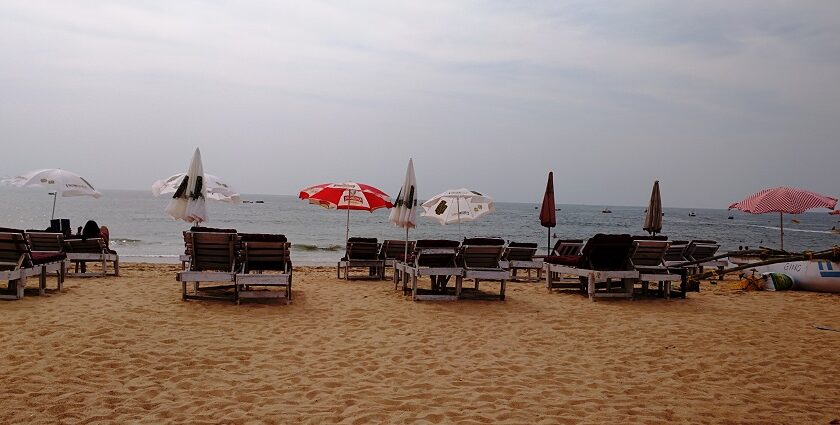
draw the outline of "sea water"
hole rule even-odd
[[[109,227],[112,248],[118,251],[123,261],[174,262],[183,250],[182,232],[191,226],[186,223],[172,220],[163,212],[169,197],[154,198],[148,191],[104,190],[102,198],[74,197],[56,199],[55,218],[69,218],[74,229],[90,219]],[[207,201],[209,220],[205,226],[236,229],[241,232],[285,234],[292,243],[292,257],[296,264],[332,264],[343,255],[347,212],[343,210],[328,210],[290,196],[266,195],[244,195],[243,199],[262,203],[230,203]],[[709,239],[718,241],[724,250],[734,250],[744,246],[755,248],[762,246],[779,248],[779,214],[754,215],[720,209],[702,209],[664,208],[663,234],[674,240]],[[539,224],[537,203],[517,203],[497,202],[496,211],[471,222],[444,226],[418,215],[416,228],[409,232],[410,239],[429,238],[459,239],[476,236],[496,236],[509,241],[538,243],[543,252],[547,243],[548,230]],[[584,239],[597,233],[619,233],[642,234],[646,207],[618,206],[557,205],[557,227],[551,229],[551,237]],[[2,187],[0,193],[0,227],[43,229],[48,228],[53,199],[45,190]],[[797,215],[784,215],[785,248],[792,251],[825,249],[840,243],[840,236],[831,231],[832,226],[840,226],[836,216],[831,216],[825,210]],[[388,223],[388,210],[382,209],[374,212],[350,211],[350,236],[375,237],[380,239],[405,239],[405,231]],[[612,213],[601,213],[608,206]],[[697,216],[688,216],[692,210]]]

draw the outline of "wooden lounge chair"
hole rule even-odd
[[[236,301],[238,305],[242,298],[282,298],[287,305],[291,300],[292,268],[290,253],[291,245],[284,235],[264,234],[240,234],[242,249],[243,272],[236,275],[237,296]],[[253,290],[259,286],[264,290]],[[271,290],[277,288],[281,291]]]
[[[633,248],[633,238],[627,234],[617,235],[596,234],[588,240],[582,250],[580,255],[556,256],[549,256],[545,258],[545,267],[547,286],[549,290],[569,287],[560,282],[554,280],[565,275],[571,275],[577,277],[580,282],[579,289],[587,294],[593,302],[596,298],[633,298],[633,281],[639,279],[639,272],[633,269],[629,258]],[[613,285],[616,281],[621,283],[617,286],[618,292]]]
[[[189,270],[178,272],[176,280],[182,283],[182,296],[183,300],[194,299],[213,299],[238,301],[236,275],[243,272],[243,266],[239,258],[240,244],[238,235],[234,233],[189,232],[188,236],[192,247],[192,256]],[[188,292],[188,283],[193,283],[192,293]],[[200,287],[201,282],[211,283],[211,286]]]
[[[463,269],[457,265],[456,260],[460,243],[456,241],[446,240],[417,240],[414,253],[401,268],[404,293],[411,292],[412,300],[457,300],[461,286]],[[418,288],[418,277],[429,276],[431,280],[431,289]],[[452,276],[456,277],[455,293],[450,293],[447,287],[447,281]]]
[[[415,241],[395,240],[384,240],[381,245],[378,258],[384,260],[384,265],[385,269],[392,268],[392,270],[399,261],[404,261],[406,252],[407,251],[409,255],[414,251]],[[397,274],[397,273],[395,269],[394,273],[395,279]],[[383,269],[383,279],[385,278]]]
[[[510,271],[502,268],[500,262],[505,250],[504,240],[491,238],[468,238],[463,241],[458,253],[457,264],[463,268],[462,278],[474,279],[474,288],[456,288],[456,295],[460,298],[466,297],[475,298],[487,298],[479,290],[480,280],[500,281],[499,299],[504,301],[506,283],[510,278]]]
[[[102,238],[89,238],[87,239],[66,239],[64,242],[64,250],[69,261],[77,265],[89,263],[99,263],[101,266],[101,271],[97,272],[68,272],[67,275],[80,277],[91,276],[104,276],[108,275],[108,269],[107,264],[110,262],[113,266],[113,276],[119,276],[119,257],[117,253],[108,249]]]
[[[688,261],[704,261],[695,265],[698,273],[702,273],[704,267],[712,267],[721,271],[728,266],[728,261],[720,259],[716,260],[705,260],[715,256],[720,246],[716,241],[710,240],[692,240],[685,249],[685,256]]]
[[[190,240],[186,233],[193,232],[225,233],[237,233],[236,229],[215,228],[211,228],[199,226],[194,226],[188,231],[182,232],[185,246],[184,254],[179,255],[179,260],[182,266],[182,270],[188,270],[191,259],[192,248]]]
[[[57,273],[60,290],[63,277],[61,269],[67,256],[62,253],[32,253],[23,231],[2,231],[0,235],[0,280],[8,282],[6,290],[0,292],[0,299],[10,299],[15,300],[23,298],[25,293],[27,278],[37,276],[38,280],[37,295],[43,295],[46,291],[46,278],[48,273]]]
[[[36,255],[57,255],[64,254],[64,235],[60,233],[31,230],[26,230],[26,237],[32,253]],[[57,278],[57,287],[58,291],[63,290],[63,285],[66,273],[67,260],[60,261],[59,269],[54,272]]]
[[[664,239],[639,238],[634,237],[633,251],[631,255],[631,261],[635,270],[639,272],[639,282],[641,285],[641,295],[647,295],[649,282],[658,284],[658,294],[666,299],[671,297],[672,282],[681,282],[683,279],[683,275],[679,273],[672,273],[670,269],[664,265],[664,257],[671,243]]]
[[[384,275],[385,260],[379,258],[379,245],[376,238],[362,238],[354,237],[348,239],[345,256],[337,263],[337,277],[341,279],[341,271],[344,270],[344,280],[361,278],[374,279],[382,279]],[[364,268],[368,271],[368,275],[362,276],[350,277],[350,268]]]
[[[584,245],[584,240],[580,239],[558,239],[552,249],[551,256],[557,256],[561,257],[570,256],[579,256]],[[577,276],[573,280],[567,279],[559,273],[555,273],[549,277],[554,289],[580,289],[581,283]],[[542,255],[534,257],[543,259],[543,264],[545,264],[544,260],[547,256]]]
[[[537,243],[525,243],[509,242],[503,253],[501,265],[510,271],[511,275],[511,281],[518,281],[517,274],[517,270],[527,270],[527,277],[523,280],[532,281],[531,271],[536,269],[536,281],[541,281],[543,264],[542,258],[534,258],[538,247]]]

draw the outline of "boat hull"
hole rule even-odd
[[[810,261],[800,261],[786,262],[764,266],[760,266],[748,270],[754,270],[758,273],[776,273],[783,274],[791,278],[793,282],[792,289],[819,292],[840,293],[840,263],[823,260],[812,260]]]

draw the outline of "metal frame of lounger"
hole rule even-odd
[[[569,275],[577,277],[580,282],[580,290],[585,292],[591,301],[595,301],[598,298],[633,298],[633,282],[639,279],[639,272],[635,270],[601,270],[557,264],[553,264],[546,262],[545,267],[547,287],[551,291],[559,286],[553,283],[553,276],[560,276],[562,281],[562,275]],[[613,292],[613,284],[615,280],[621,281],[622,292]],[[597,292],[599,286],[606,289],[606,292]],[[630,252],[628,252],[628,261]]]
[[[533,258],[538,248],[533,247],[506,246],[499,265],[503,268],[509,270],[511,274],[510,281],[533,281],[538,282],[542,281],[543,260]],[[527,278],[520,278],[516,275],[518,270],[527,270]],[[530,260],[520,259],[509,259],[512,253],[515,256],[521,255],[521,258],[530,258]],[[535,280],[532,278],[531,271],[536,269],[537,275]]]

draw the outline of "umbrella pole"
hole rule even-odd
[[[51,218],[51,220],[54,219],[54,215],[56,203],[57,195],[57,191],[53,192],[52,193],[52,194],[54,198],[52,209]]]
[[[780,237],[780,246],[782,251],[784,251],[784,235],[783,216],[783,212],[780,212],[780,232],[781,230]]]
[[[547,230],[547,255],[551,255],[551,227],[548,227]]]
[[[407,263],[408,261],[408,248],[409,232],[409,228],[410,227],[406,226],[406,233],[404,251],[404,255],[403,262]]]
[[[346,246],[349,240],[349,227],[350,209],[348,204],[347,213],[346,227],[345,242],[345,246]]]
[[[460,198],[456,196],[457,218],[458,227],[459,235],[462,239],[463,235],[461,231],[460,214]]]

